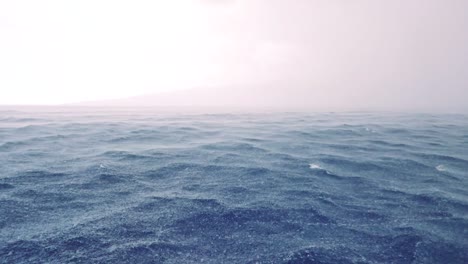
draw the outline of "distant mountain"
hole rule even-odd
[[[417,100],[419,94],[413,94],[409,93],[404,96],[400,96],[390,93],[385,93],[377,86],[373,90],[356,87],[348,87],[344,85],[330,85],[326,86],[282,83],[276,83],[269,85],[247,85],[197,88],[137,96],[118,100],[108,100],[85,102],[72,105],[79,106],[116,107],[180,107],[193,109],[198,108],[215,108],[249,110],[258,109],[296,111],[307,110],[330,111],[400,111],[468,113],[468,108],[455,105],[451,108],[445,107],[443,99],[439,105],[431,101]]]
[[[198,88],[138,96],[123,99],[86,102],[75,104],[82,106],[123,106],[121,107],[134,106],[151,107],[155,106],[182,107],[223,107],[246,108],[268,108],[291,109],[298,109],[320,107],[324,107],[323,103],[319,104],[319,100],[310,97],[310,90],[305,87],[300,87],[296,85],[291,85],[291,87],[279,86],[258,85],[256,86],[244,86],[216,87]]]

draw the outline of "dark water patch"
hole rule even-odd
[[[466,201],[458,201],[453,199],[449,199],[432,194],[414,194],[416,195],[411,195],[409,199],[415,202],[420,205],[425,206],[431,206],[437,208],[453,208],[460,212],[463,212],[468,213],[468,202]]]
[[[143,176],[154,179],[163,179],[172,177],[176,177],[186,175],[191,175],[195,172],[201,172],[205,171],[204,166],[198,164],[192,163],[175,163],[153,170],[146,171]],[[214,171],[223,169],[221,167],[212,167]]]
[[[28,178],[33,180],[37,180],[56,179],[62,178],[68,175],[66,173],[58,172],[53,172],[41,170],[32,170],[30,171],[22,172],[18,174],[18,177],[24,178]]]
[[[13,243],[11,243],[4,247],[0,249],[0,258],[3,263],[25,263],[29,262],[31,263],[36,262],[43,261],[48,258],[48,254],[44,247],[39,243],[35,241],[30,241],[20,240]]]
[[[59,246],[58,250],[63,251],[61,252],[67,251],[71,252],[82,251],[87,249],[92,251],[95,250],[99,250],[98,246],[104,246],[103,243],[99,240],[95,238],[89,236],[85,237],[81,236],[77,236],[79,237],[75,237],[69,238],[63,241],[62,240]]]
[[[6,183],[0,183],[0,191],[2,190],[6,190],[13,189],[14,187],[13,185]]]
[[[26,125],[21,127],[15,128],[16,133],[17,132],[40,132],[49,131],[47,125]]]
[[[258,138],[242,138],[241,140],[249,142],[257,143],[261,143],[266,141],[266,140]]]
[[[214,157],[212,160],[213,163],[217,164],[221,163],[226,164],[236,164],[245,162],[245,158],[240,155],[232,153],[226,153],[228,154],[224,154]]]
[[[327,179],[332,180],[336,183],[346,184],[364,186],[368,186],[371,182],[371,181],[365,178],[357,176],[343,176],[324,170],[314,170],[314,171],[310,173],[322,179]]]
[[[432,146],[436,147],[440,147],[444,145],[442,143],[434,142],[426,142],[426,144]]]
[[[118,134],[112,137],[104,139],[109,143],[118,143],[147,142],[164,142],[174,137],[172,136],[178,135],[177,133],[171,134],[164,133],[158,132],[159,133],[153,132],[155,133],[139,133],[135,134],[125,133],[124,135]]]
[[[141,223],[133,224],[125,223],[123,224],[122,224],[112,228],[112,235],[117,236],[123,239],[136,239],[151,238],[155,237],[155,231],[150,229],[145,229],[146,225]]]
[[[182,213],[186,213],[185,209],[186,210],[192,211],[196,209],[214,209],[223,208],[223,206],[220,202],[215,199],[196,199],[182,198],[160,197],[154,196],[139,204],[136,207],[132,208],[132,211],[139,212],[148,212],[169,209],[174,208],[178,208]]]
[[[278,229],[283,230],[287,229],[290,230],[292,226],[294,232],[301,227],[297,223],[304,222],[310,224],[330,224],[335,221],[321,214],[316,209],[269,209],[265,208],[249,209],[240,209],[220,210],[216,212],[202,212],[176,222],[173,227],[176,228],[185,234],[195,232],[208,232],[212,235],[239,232],[243,230],[249,230],[254,233],[256,229],[248,228],[257,225],[272,225]]]
[[[351,219],[363,222],[371,223],[376,221],[381,222],[383,222],[388,221],[389,217],[388,216],[378,212],[375,212],[378,210],[374,209],[374,211],[366,210],[360,210],[346,209],[345,211],[347,216]]]
[[[44,241],[26,240],[20,240],[10,243],[5,247],[0,250],[0,255],[1,259],[7,261],[4,263],[69,263],[82,262],[85,260],[97,259],[99,255],[95,254],[102,248],[105,248],[106,244],[99,241],[99,240],[88,237],[79,237],[67,238],[59,241],[53,240]]]
[[[268,151],[262,148],[256,147],[254,145],[246,143],[231,143],[221,142],[219,143],[213,144],[209,144],[201,146],[202,149],[224,151],[244,152],[249,153],[265,153]]]
[[[0,151],[10,151],[19,150],[21,149],[29,146],[26,142],[22,141],[17,141],[13,142],[7,142],[0,145]]]
[[[117,175],[113,174],[103,173],[104,174],[99,174],[97,177],[98,181],[109,184],[115,184],[125,182],[125,178],[122,176]]]
[[[272,175],[274,172],[266,168],[260,167],[236,167],[228,166],[208,165],[204,165],[193,163],[177,163],[173,164],[170,164],[167,166],[162,167],[158,169],[145,172],[144,176],[153,179],[178,178],[196,177],[205,178],[203,179],[212,178],[216,179],[225,175],[230,175],[233,179],[237,176],[238,177],[253,177],[257,178],[268,175]]]
[[[437,218],[449,218],[453,217],[453,214],[450,213],[445,211],[437,211],[433,212],[426,212],[420,213],[422,217]]]
[[[297,264],[315,263],[319,264],[330,263],[349,264],[354,263],[366,263],[364,258],[357,253],[347,248],[334,248],[312,247],[307,247],[288,254],[280,258],[278,263]]]
[[[74,134],[69,134],[65,135],[59,134],[55,134],[57,135],[49,135],[37,137],[33,137],[28,139],[28,143],[47,142],[53,142],[62,141],[65,139],[72,138],[78,135]]]
[[[56,205],[58,203],[66,203],[75,200],[75,198],[73,194],[65,193],[59,192],[61,193],[53,192],[41,192],[33,190],[25,190],[27,191],[16,192],[13,196],[23,199],[27,199],[32,200],[33,205],[34,204],[42,204],[51,203]]]
[[[386,165],[390,165],[401,168],[415,170],[431,170],[435,169],[433,167],[414,160],[406,159],[385,158],[384,158],[383,161]]]
[[[203,188],[204,187],[200,184],[188,184],[190,185],[185,185],[181,188],[185,191],[193,192],[202,190]]]
[[[409,147],[409,145],[402,143],[394,143],[382,140],[370,140],[366,142],[368,142],[375,145],[385,146],[389,147],[398,148],[405,148]]]
[[[332,149],[352,152],[356,152],[360,151],[365,152],[370,152],[375,151],[375,148],[373,147],[369,147],[362,144],[357,144],[353,146],[349,146],[352,144],[351,143],[346,143],[345,141],[345,144],[336,144],[328,146]]]
[[[444,172],[440,173],[439,172],[439,176],[440,176],[446,179],[453,181],[458,181],[462,182],[463,180],[462,178],[455,176],[450,173]]]
[[[234,187],[224,188],[222,193],[241,194],[245,194],[249,192],[250,191],[246,188],[240,186],[236,186]]]
[[[9,117],[0,117],[0,122],[5,122],[22,123],[40,122],[45,122],[49,120],[45,119],[37,118],[31,118]]]
[[[383,131],[390,134],[396,134],[407,135],[411,135],[411,131],[407,129],[399,128],[388,128]]]
[[[448,156],[444,155],[432,154],[419,153],[415,154],[415,155],[429,161],[435,161],[439,163],[442,162],[446,162],[450,163],[457,164],[465,168],[468,168],[468,160],[463,159],[456,157]]]
[[[416,259],[416,254],[417,246],[424,240],[420,236],[414,235],[400,235],[391,239],[389,243],[389,247],[382,252],[381,256],[377,257],[379,261],[389,262],[396,263],[413,263]]]
[[[399,172],[410,173],[415,173],[422,174],[427,176],[436,174],[435,167],[424,164],[424,163],[409,159],[405,159],[387,158],[387,157],[382,159],[382,161],[378,163],[380,167],[392,172],[398,169]]]
[[[319,133],[323,135],[344,136],[347,137],[358,137],[363,135],[359,132],[354,130],[348,129],[325,129],[323,130],[316,131]]]
[[[162,263],[167,262],[168,259],[174,258],[180,256],[181,252],[189,252],[194,249],[187,246],[182,245],[174,243],[164,242],[151,242],[153,243],[137,244],[130,244],[117,249],[112,252],[114,256],[115,261],[119,262],[130,263]]]
[[[196,127],[192,126],[181,126],[183,127],[179,127],[176,129],[183,131],[188,131],[193,132],[200,131],[200,129]]]
[[[418,245],[416,253],[416,260],[421,263],[468,263],[468,254],[466,254],[468,247],[464,247],[444,242],[429,241],[431,242],[425,242]]]
[[[326,168],[329,168],[329,166],[337,167],[341,170],[345,170],[355,172],[378,171],[382,171],[386,169],[376,164],[365,162],[359,162],[345,159],[329,158],[322,158],[318,160],[320,161],[320,162],[325,164]]]
[[[26,201],[6,200],[2,199],[0,202],[0,229],[4,227],[9,226],[14,224],[23,223],[31,220],[31,216],[37,211],[32,204]]]
[[[294,137],[298,137],[306,140],[311,139],[315,139],[320,138],[320,134],[316,133],[309,132],[297,130],[286,131],[287,134]]]

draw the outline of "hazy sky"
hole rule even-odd
[[[262,92],[268,97],[268,89],[280,90],[282,105],[297,104],[297,98],[288,98],[289,91],[301,87],[301,99],[301,103],[321,106],[362,107],[393,109],[424,109],[447,110],[468,109],[468,0],[252,0],[90,1],[38,1],[6,0],[0,2],[0,104],[52,104],[117,98],[197,87],[214,87],[222,95],[222,89],[237,89],[242,93],[249,93],[248,87],[263,86]]]

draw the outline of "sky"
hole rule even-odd
[[[161,1],[106,1],[100,0],[62,1],[6,0],[0,2],[0,104],[66,104],[86,101],[109,100],[149,94],[172,93],[177,97],[188,97],[183,91],[191,88],[190,96],[200,88],[199,105],[225,102],[218,98],[237,98],[228,102],[234,104],[247,101],[253,104],[268,102],[285,106],[307,106],[323,108],[456,111],[468,109],[468,0],[183,0]],[[205,96],[208,90],[211,96]]]

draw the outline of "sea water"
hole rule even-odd
[[[0,110],[0,263],[468,263],[468,116],[450,115],[351,112],[347,113],[203,113],[152,110],[60,109],[40,109]]]

